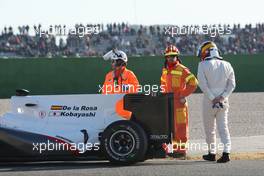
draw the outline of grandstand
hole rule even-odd
[[[89,34],[82,36],[71,34],[70,33],[63,37],[50,34],[49,31],[41,35],[36,34],[32,34],[39,26],[30,27],[29,25],[20,26],[15,30],[11,26],[0,29],[0,57],[5,58],[17,58],[40,57],[46,57],[50,58],[54,57],[77,57],[100,56],[107,51],[114,47],[124,50],[129,56],[148,56],[161,55],[165,46],[169,43],[175,43],[183,55],[194,55],[196,49],[198,45],[206,40],[212,40],[216,42],[223,54],[245,54],[264,53],[264,23],[260,23],[255,25],[249,24],[242,27],[238,24],[231,27],[231,33],[221,35],[219,34],[214,37],[203,34],[193,34],[170,36],[165,33],[164,26],[158,25],[153,26],[133,25],[122,23],[114,23],[105,25],[100,24],[96,24],[100,29],[99,34]],[[76,29],[85,26],[94,26],[91,24],[84,25],[80,24],[75,26]]]

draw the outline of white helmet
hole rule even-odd
[[[106,53],[103,57],[104,60],[110,60],[108,59],[112,60],[116,60],[120,59],[127,63],[128,59],[126,53],[120,50],[114,49]]]
[[[198,49],[197,51],[197,55],[195,56],[199,57],[202,61],[205,60],[213,58],[224,59],[220,56],[220,52],[215,43],[211,41],[207,41],[203,43],[202,43]]]

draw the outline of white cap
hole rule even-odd
[[[103,56],[104,61],[105,60],[115,60],[120,59],[124,61],[125,62],[129,61],[128,60],[126,53],[120,50],[112,50],[108,52]]]

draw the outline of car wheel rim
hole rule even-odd
[[[121,156],[126,156],[130,154],[133,150],[135,146],[135,140],[133,135],[127,131],[123,130],[118,130],[120,131],[117,131],[111,136],[110,141],[110,148],[112,152],[116,155]]]

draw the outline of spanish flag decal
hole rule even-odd
[[[52,105],[51,108],[51,110],[62,110],[62,106],[56,105]]]

